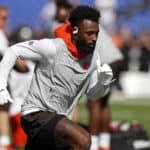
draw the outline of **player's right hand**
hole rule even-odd
[[[13,103],[11,102],[13,102],[12,98],[11,98],[9,93],[7,89],[5,88],[1,88],[0,91],[0,105],[3,105],[9,102]]]
[[[108,85],[113,82],[112,77],[113,79],[113,74],[112,70],[110,66],[106,64],[104,64],[102,65],[97,67],[97,68],[99,79],[100,80],[102,85]]]

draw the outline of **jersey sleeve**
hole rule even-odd
[[[46,59],[53,59],[53,56],[54,58],[56,52],[56,48],[55,44],[52,39],[44,39],[40,40],[33,40],[19,43],[12,46],[9,48],[13,50],[17,57],[25,59],[36,60],[43,60],[43,56]]]
[[[0,64],[0,86],[6,87],[7,85],[8,76],[15,63],[18,57],[19,58],[33,60],[37,60],[41,62],[42,64],[42,61],[46,61],[47,60],[50,64],[52,61],[52,59],[54,59],[56,52],[56,48],[54,43],[52,39],[44,39],[40,40],[36,40],[23,42],[13,45],[10,47],[9,47],[2,60]]]

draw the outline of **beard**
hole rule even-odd
[[[92,54],[93,53],[95,48],[96,42],[91,44],[87,44],[84,40],[81,39],[77,40],[77,41],[76,45],[79,50],[82,51],[87,52],[85,53]],[[91,46],[90,47],[90,45],[91,45]]]

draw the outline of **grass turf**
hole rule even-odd
[[[146,130],[148,132],[149,138],[150,136],[150,99],[149,101],[141,100],[127,100],[125,101],[120,101],[114,102],[116,101],[110,101],[110,106],[111,110],[112,120],[127,121],[132,122],[133,120],[137,120]],[[80,109],[80,121],[81,123],[88,124],[88,113],[85,102],[81,102],[79,105]]]

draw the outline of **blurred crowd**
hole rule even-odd
[[[126,0],[96,0],[88,3],[90,4],[101,12],[101,16],[100,23],[110,35],[112,39],[116,45],[121,51],[124,57],[120,70],[122,71],[133,70],[148,72],[149,70],[149,64],[150,34],[149,18],[150,18],[150,0],[132,0],[134,1]],[[85,3],[80,0],[73,1],[69,0],[49,0],[39,13],[39,17],[40,19],[39,23],[40,29],[35,29],[28,25],[24,25],[10,32],[9,39],[10,43],[14,43],[19,41],[19,38],[23,38],[23,40],[27,40],[29,38],[39,39],[43,37],[53,37],[54,30],[60,25],[67,22],[67,19],[71,10],[78,5]]]

